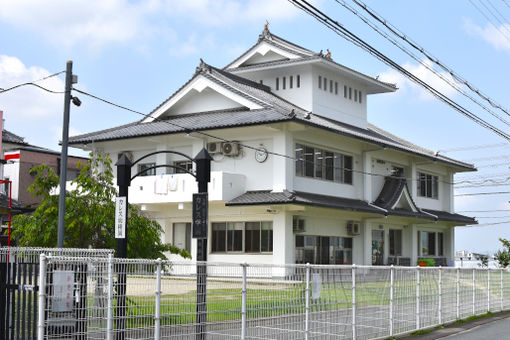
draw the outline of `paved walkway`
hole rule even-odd
[[[445,339],[467,339],[467,334],[461,334],[462,332],[466,332],[476,327],[483,325],[487,325],[494,322],[510,318],[510,311],[504,311],[506,312],[495,313],[491,316],[485,317],[479,319],[458,324],[450,324],[441,329],[435,330],[431,333],[420,335],[399,337],[396,339],[415,340],[431,340],[444,338]],[[491,337],[483,337],[486,339],[491,339]]]

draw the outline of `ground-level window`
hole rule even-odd
[[[352,264],[352,238],[308,235],[295,235],[295,255],[296,263],[325,264]]]
[[[433,232],[421,231],[419,234],[420,256],[444,256],[444,248],[443,250],[444,244],[444,237],[443,233],[439,232]]]
[[[255,222],[218,222],[212,223],[212,252],[243,252],[250,253],[273,252],[273,226],[271,221],[257,221]]]
[[[402,256],[402,230],[394,229],[390,229],[389,232],[389,255],[392,256]]]
[[[191,223],[173,223],[173,240],[172,244],[177,247],[191,252]]]
[[[438,199],[438,176],[420,172],[418,172],[417,177],[417,188],[418,196],[431,198]]]
[[[150,168],[155,166],[155,163],[146,163],[142,164],[139,164],[138,169],[139,174],[140,172],[140,176],[152,176],[156,175],[156,170],[155,168],[151,169]]]

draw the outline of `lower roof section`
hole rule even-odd
[[[463,215],[434,210],[422,209],[416,212],[400,209],[391,209],[387,210],[361,200],[351,199],[296,191],[296,192],[285,191],[281,192],[273,192],[269,190],[261,190],[259,191],[249,191],[227,202],[225,206],[244,206],[267,205],[294,204],[321,207],[329,208],[348,211],[363,212],[378,214],[384,216],[393,216],[408,217],[426,220],[431,220],[447,222],[456,222],[464,225],[477,223],[475,219]]]

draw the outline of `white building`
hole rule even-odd
[[[477,223],[474,219],[453,213],[453,173],[476,170],[472,165],[441,156],[390,134],[367,122],[367,101],[370,95],[395,91],[396,87],[338,64],[326,55],[318,54],[277,37],[265,29],[255,45],[222,70],[201,62],[192,78],[141,121],[70,138],[70,145],[86,150],[108,153],[115,163],[121,153],[126,152],[135,160],[151,152],[170,150],[194,156],[206,146],[214,158],[209,193],[208,261],[266,263],[336,263],[416,265],[420,257],[433,257],[439,265],[454,261],[454,226]],[[192,176],[160,167],[134,179],[129,190],[130,202],[138,205],[161,223],[165,231],[164,240],[196,253],[196,240],[191,239],[191,199],[198,186]],[[193,165],[183,157],[163,153],[145,159],[132,173],[158,165],[171,164],[190,169]]]

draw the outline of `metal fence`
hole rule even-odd
[[[39,290],[39,262],[40,254],[44,253],[49,254],[57,254],[71,256],[81,256],[90,258],[95,256],[106,258],[109,254],[113,254],[113,250],[99,249],[75,249],[73,248],[61,249],[50,248],[0,247],[0,339],[36,339],[37,333],[37,308],[38,298],[37,293]]]
[[[481,269],[311,265],[261,265],[204,263],[207,269],[206,291],[207,315],[205,324],[197,325],[196,264],[171,262],[158,260],[130,260],[109,258],[42,256],[40,270],[38,335],[40,340],[70,337],[77,339],[319,339],[369,339],[384,338],[441,324],[470,316],[510,309],[510,273],[501,269]],[[126,279],[118,280],[124,274]]]

